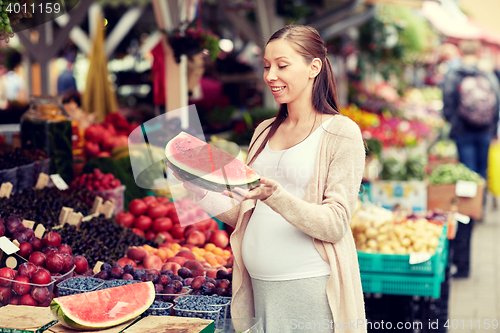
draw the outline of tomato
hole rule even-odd
[[[147,212],[147,215],[153,219],[158,219],[156,218],[164,217],[168,214],[169,210],[165,205],[155,202],[154,202],[149,205]]]
[[[145,237],[146,237],[147,240],[154,240],[156,237],[156,233],[153,231],[151,230],[147,232]]]
[[[162,204],[166,204],[164,205],[170,204],[170,202],[169,198],[165,197],[157,197],[157,201]]]
[[[118,223],[128,228],[132,227],[135,217],[132,213],[128,212],[127,213],[121,212],[117,214],[115,218]]]
[[[152,196],[148,196],[142,199],[148,206],[152,204],[153,202],[157,202],[157,201],[156,197]]]
[[[172,242],[174,242],[174,239],[172,235],[167,231],[161,231],[157,234],[159,235],[163,235],[165,239],[165,243]],[[169,247],[170,249],[170,246]]]
[[[134,233],[140,236],[145,237],[145,235],[144,231],[141,230],[136,228],[135,228],[132,229],[133,233]]]
[[[177,211],[174,206],[174,208],[169,211],[168,216],[172,221],[175,224],[179,224],[179,218],[177,214]]]
[[[184,231],[186,227],[182,227],[179,225],[174,225],[171,230],[171,232],[172,236],[176,239],[184,239]]]
[[[151,218],[150,217],[145,215],[140,215],[142,216],[139,216],[134,219],[134,227],[142,230],[145,231],[149,230],[153,222]]]
[[[129,205],[129,211],[136,216],[139,216],[145,214],[148,208],[148,206],[145,202],[140,199],[135,199],[131,201]]]
[[[168,231],[173,228],[173,223],[171,219],[167,217],[162,217],[155,219],[153,222],[152,229],[158,232],[163,231]]]
[[[99,144],[92,142],[88,141],[90,142],[86,142],[84,146],[84,150],[88,158],[96,157],[100,152],[100,149]]]
[[[103,130],[102,126],[96,125],[92,125],[88,127],[87,128],[84,133],[85,140],[88,142],[98,143],[102,141],[103,137]]]

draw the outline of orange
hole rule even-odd
[[[203,248],[199,248],[199,252],[198,253],[203,256],[204,255],[205,255],[207,251],[204,249]]]
[[[215,257],[211,257],[207,259],[207,261],[211,266],[215,266],[219,265],[219,263]]]
[[[223,255],[226,256],[231,256],[231,251],[227,250],[223,250]]]
[[[215,257],[218,263],[218,264],[222,265],[224,262],[225,261],[223,257],[219,255],[216,255]]]
[[[169,249],[165,249],[166,255],[167,253],[167,258],[169,258],[175,256],[175,254],[173,250]]]
[[[171,245],[171,249],[175,251],[176,249],[178,252],[181,247],[181,245],[177,243],[175,243]]]
[[[212,252],[210,251],[212,251],[217,247],[212,243],[207,243],[205,246],[205,250],[208,251]]]
[[[216,255],[222,255],[223,253],[223,249],[222,249],[218,247],[216,247],[212,252]]]
[[[157,257],[158,255],[162,260],[164,263],[168,257],[168,255],[166,249],[159,249],[157,253]]]

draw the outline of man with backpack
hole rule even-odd
[[[486,174],[488,159],[488,154],[490,143],[497,134],[499,117],[500,85],[495,75],[481,70],[477,67],[478,59],[478,53],[481,45],[479,41],[464,40],[459,45],[462,56],[462,64],[457,68],[453,69],[447,74],[443,84],[443,115],[451,125],[450,136],[456,143],[460,162],[486,179]]]

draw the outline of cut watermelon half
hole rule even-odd
[[[85,293],[66,296],[53,299],[50,305],[52,312],[61,324],[70,328],[80,330],[88,330],[103,329],[121,324],[140,315],[148,309],[154,301],[155,297],[155,290],[152,282],[141,282]]]
[[[241,187],[250,189],[260,184],[260,178],[258,174],[241,161],[229,154],[185,132],[181,132],[169,141],[165,149],[166,156],[172,167],[179,177],[196,185],[212,191],[221,192],[225,190],[230,190],[235,187]]]

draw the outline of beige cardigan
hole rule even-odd
[[[280,188],[263,202],[280,214],[290,223],[305,233],[311,236],[319,253],[331,265],[331,274],[327,284],[327,295],[336,327],[335,332],[366,332],[365,309],[356,249],[350,226],[351,217],[357,200],[365,163],[365,151],[360,129],[353,121],[343,115],[335,115],[323,134],[317,157],[314,174],[302,199],[297,198]],[[231,245],[234,256],[232,289],[233,297],[231,308],[233,318],[254,318],[253,295],[250,276],[244,266],[241,251],[243,236],[255,204],[255,200],[245,200],[235,205],[229,198],[214,192],[209,193],[197,203],[205,210],[235,228],[230,238]],[[265,121],[259,125],[255,131],[252,141],[272,122],[274,118]],[[258,139],[247,159],[249,161],[267,134],[268,129]]]

